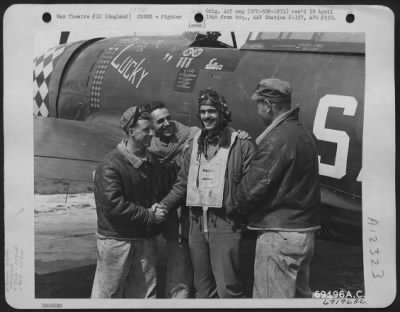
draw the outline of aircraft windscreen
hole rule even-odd
[[[346,53],[365,53],[365,33],[359,33],[351,32],[347,33],[341,32],[331,32],[327,33],[321,32],[252,32],[248,37],[246,42],[240,49],[263,50],[274,50],[297,51],[323,52]]]

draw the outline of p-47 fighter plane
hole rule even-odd
[[[173,118],[187,125],[199,124],[197,117],[197,98],[200,90],[210,86],[214,88],[225,97],[232,112],[234,128],[246,130],[254,139],[262,132],[263,126],[256,113],[256,108],[249,98],[262,78],[275,77],[289,81],[292,86],[292,104],[300,106],[300,119],[307,128],[312,131],[318,140],[323,210],[323,230],[329,237],[353,241],[361,239],[361,213],[362,147],[365,73],[365,37],[363,33],[317,33],[257,32],[249,33],[243,45],[238,48],[235,34],[231,33],[230,42],[220,42],[218,32],[204,33],[184,33],[178,36],[129,36],[109,38],[100,38],[60,45],[34,60],[34,131],[35,177],[87,181],[91,181],[94,168],[107,152],[114,148],[123,135],[119,127],[119,117],[128,107],[160,100],[166,104]]]

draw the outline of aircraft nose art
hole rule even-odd
[[[139,44],[137,38],[128,37],[118,40],[106,48],[96,61],[93,71],[90,75],[91,79],[89,83],[90,92],[90,113],[107,110],[111,111],[116,109],[115,104],[121,101],[120,94],[126,92],[126,87],[123,83],[127,83],[136,89],[140,86],[143,80],[149,73],[145,65],[146,57],[142,55],[143,46]],[[127,100],[131,101],[133,97],[129,96],[127,92]]]
[[[188,44],[184,38],[174,37],[167,38],[155,37],[128,37],[121,38],[106,47],[102,53],[97,53],[97,57],[89,76],[88,86],[89,100],[89,116],[99,112],[122,112],[136,103],[143,103],[151,99],[158,99],[164,87],[170,82],[171,70],[171,66],[175,62],[176,54]]]
[[[156,97],[156,93],[162,88],[168,74],[167,70],[177,52],[189,44],[184,37],[141,37],[123,36],[105,39],[97,38],[58,47],[35,60],[34,79],[34,115],[41,116],[83,121],[100,112],[110,112],[123,111],[128,107],[147,98]]]

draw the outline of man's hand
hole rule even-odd
[[[153,212],[156,212],[156,209],[158,208],[165,209],[166,211],[166,206],[163,204],[159,203],[155,203],[151,206],[150,210]]]
[[[242,140],[251,140],[252,138],[249,134],[249,133],[243,130],[237,130],[238,134],[238,138]]]
[[[158,205],[159,207],[159,204],[157,203],[155,203],[151,206],[150,211],[154,213],[155,213],[157,208]]]
[[[236,229],[242,229],[242,230],[247,228],[247,217],[241,214],[240,213],[239,211],[235,210],[233,210],[226,216],[230,219],[234,221],[234,225],[233,228]]]
[[[168,212],[165,206],[161,204],[157,203],[154,203],[150,209],[151,212],[155,215],[156,219],[156,223],[160,223],[164,221],[166,219]]]

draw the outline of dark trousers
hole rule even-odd
[[[193,287],[193,270],[191,262],[188,241],[189,221],[188,208],[184,207],[179,207],[178,209],[174,209],[169,213],[166,221],[164,224],[162,235],[167,240],[167,261],[166,272],[165,295],[166,298],[190,298]]]
[[[206,233],[202,232],[202,227],[201,222],[191,221],[189,239],[189,245],[194,272],[194,283],[196,291],[196,297],[201,298],[239,298],[243,297],[243,291],[239,275],[239,248],[241,237],[241,232],[232,232],[231,225],[222,220],[220,218],[216,228],[209,223],[210,232]]]

